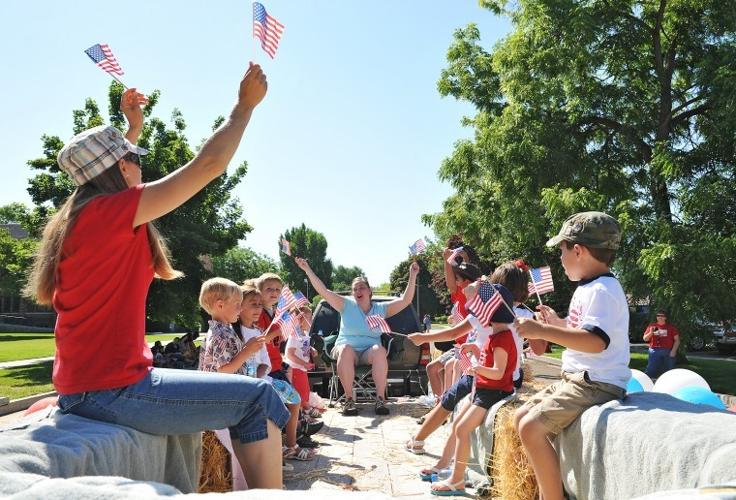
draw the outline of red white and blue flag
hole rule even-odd
[[[502,295],[495,289],[491,283],[479,280],[476,295],[470,302],[466,304],[466,310],[470,311],[479,321],[485,328],[489,325],[492,317],[495,312],[504,302]]]
[[[277,313],[284,311],[288,311],[296,307],[297,307],[297,299],[291,291],[288,285],[284,285],[281,292],[277,305]]]
[[[284,30],[284,25],[268,14],[264,6],[258,2],[253,2],[253,37],[261,41],[261,48],[273,59],[276,53],[280,39]]]
[[[411,255],[417,255],[424,251],[426,247],[426,244],[423,239],[419,238],[416,242],[412,244],[409,248]]]
[[[291,253],[290,242],[283,238],[281,238],[280,243],[282,252],[291,257]]]
[[[111,75],[117,75],[122,76],[124,73],[113,53],[107,44],[95,44],[84,51],[96,64],[99,67]]]
[[[366,318],[366,322],[370,329],[379,329],[383,333],[391,334],[391,329],[385,319],[380,316],[376,315],[371,315]]]
[[[295,298],[296,304],[296,308],[309,307],[310,304],[306,297],[304,296],[302,292],[297,290],[293,295]]]
[[[460,323],[464,318],[460,312],[459,307],[459,302],[456,302],[453,306],[450,316],[452,320],[452,325],[454,326]]]
[[[540,295],[546,293],[554,291],[554,286],[551,271],[549,266],[544,266],[546,267],[534,268],[529,271],[530,275],[531,281],[528,285],[528,290],[531,295],[535,293]]]
[[[462,246],[461,246],[454,249],[453,249],[451,254],[448,258],[447,261],[450,265],[455,266],[459,265],[458,264],[456,260],[457,256],[462,252],[464,247]]]
[[[288,339],[290,337],[298,337],[296,326],[294,323],[294,319],[289,312],[285,311],[279,315],[275,322],[275,325],[278,326],[284,339]]]
[[[477,365],[477,362],[474,355],[470,351],[459,352],[459,364],[461,369],[463,373],[467,373],[470,368]]]

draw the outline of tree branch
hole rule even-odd
[[[698,115],[709,109],[709,105],[706,103],[691,109],[683,112],[677,116],[673,117],[671,122],[673,127],[677,124],[688,119],[693,116]]]

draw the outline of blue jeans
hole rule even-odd
[[[646,370],[646,374],[652,379],[660,377],[664,373],[674,367],[676,358],[670,356],[671,349],[667,348],[650,348],[649,351],[648,364]]]
[[[130,427],[140,431],[156,435],[180,434],[229,428],[232,440],[239,439],[243,444],[267,439],[267,419],[281,428],[285,426],[290,414],[275,391],[266,381],[239,375],[173,369],[153,368],[140,382],[121,388],[64,395],[60,395],[58,405],[62,412]]]

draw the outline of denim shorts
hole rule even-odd
[[[115,389],[60,395],[58,405],[62,412],[130,427],[140,431],[156,435],[181,434],[228,428],[232,439],[238,439],[244,444],[268,438],[266,421],[270,420],[280,428],[285,426],[290,414],[273,388],[264,380],[239,375],[176,369],[153,368],[137,383]]]
[[[508,392],[492,389],[476,388],[476,390],[473,399],[473,405],[483,408],[487,410],[491,408],[497,402],[513,394],[513,392]]]
[[[448,411],[453,411],[459,402],[465,397],[472,392],[474,377],[466,374],[463,374],[450,388],[446,390],[441,400],[441,404],[444,409]]]

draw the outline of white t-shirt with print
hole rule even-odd
[[[269,366],[265,373],[270,373],[271,367],[270,359],[265,345],[262,345],[260,349],[254,354],[252,359],[255,363],[256,367],[263,364]],[[255,328],[249,328],[241,325],[241,333],[243,337],[243,345],[250,339],[262,335],[261,329]]]
[[[294,348],[296,357],[306,365],[310,363],[311,348],[309,335],[304,334],[300,328],[296,328],[297,336],[290,335],[286,345],[286,349]]]
[[[627,301],[623,290],[618,280],[609,273],[590,280],[581,281],[571,300],[567,322],[569,328],[592,330],[598,329],[608,336],[609,345],[601,353],[586,353],[567,348],[562,355],[562,370],[571,373],[587,371],[589,380],[608,383],[625,388],[632,374],[628,367],[630,359],[630,348],[628,332],[629,312]]]
[[[479,348],[482,351],[488,338],[492,332],[492,328],[490,325],[487,327],[483,327],[479,320],[474,315],[470,314],[466,317],[473,328],[473,330],[468,334],[466,342],[476,344]]]

